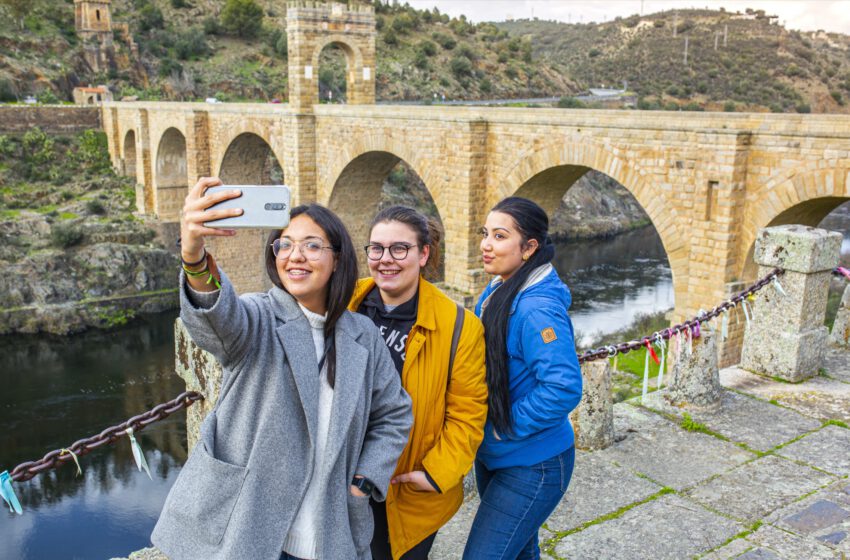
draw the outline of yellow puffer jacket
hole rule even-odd
[[[459,510],[463,497],[462,479],[470,469],[482,438],[487,411],[484,332],[480,321],[473,313],[466,311],[449,384],[446,388],[452,336],[457,314],[457,305],[432,284],[420,277],[417,319],[408,337],[402,375],[402,384],[412,399],[414,423],[408,443],[398,461],[395,475],[425,469],[443,493],[419,491],[409,484],[391,484],[386,501],[390,540],[395,560],[445,524]],[[359,280],[349,308],[355,312],[365,297],[375,286],[374,279],[368,278]]]

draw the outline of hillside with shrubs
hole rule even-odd
[[[378,31],[377,99],[429,102],[445,99],[565,97],[564,106],[582,106],[570,99],[591,87],[620,87],[623,83],[638,96],[638,108],[742,111],[847,112],[850,95],[850,39],[843,34],[790,32],[767,13],[750,10],[742,14],[710,10],[683,10],[622,18],[606,23],[569,24],[531,19],[494,23],[475,23],[431,10],[417,10],[405,4],[374,1]],[[286,101],[287,92],[286,6],[280,0],[112,0],[113,21],[127,23],[140,52],[139,60],[114,64],[106,71],[95,73],[85,62],[74,29],[72,0],[0,0],[0,8],[8,17],[0,17],[0,101],[14,101],[33,94],[42,102],[69,101],[74,85],[108,84],[118,98],[129,96],[150,100],[198,100],[213,96],[223,101]],[[321,101],[345,101],[345,58],[341,50],[330,46],[323,51],[318,74]],[[687,63],[684,56],[684,40],[688,41]]]

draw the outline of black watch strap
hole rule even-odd
[[[356,487],[362,492],[367,495],[371,495],[376,485],[370,480],[364,477],[354,477],[351,484]]]

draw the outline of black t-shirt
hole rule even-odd
[[[387,310],[381,298],[379,289],[375,286],[367,295],[362,302],[357,311],[369,317],[378,328],[388,347],[397,370],[401,374],[405,357],[406,342],[410,331],[416,321],[418,306],[418,292],[408,301],[395,307],[391,312]]]

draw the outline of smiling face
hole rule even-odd
[[[410,300],[415,294],[418,287],[420,272],[427,262],[431,249],[427,246],[420,248],[416,232],[408,225],[398,221],[391,221],[377,223],[371,230],[369,243],[385,247],[384,253],[381,259],[376,261],[367,258],[370,272],[380,291],[382,299],[385,304],[398,305]],[[389,247],[396,244],[403,244],[411,246],[405,259],[398,260],[393,258],[390,253]]]
[[[524,263],[523,257],[529,258],[536,250],[539,244],[533,239],[525,242],[513,218],[505,213],[494,211],[489,213],[482,232],[482,239],[480,245],[485,273],[493,275],[500,275],[506,282]]]
[[[325,247],[331,247],[324,230],[311,218],[305,214],[300,214],[291,220],[288,226],[281,234],[281,238],[293,242],[294,246],[288,258],[276,258],[276,266],[279,277],[285,289],[300,303],[309,310],[319,314],[325,314],[329,282],[336,265],[336,257],[331,249],[324,249],[317,260],[308,260],[300,249],[304,242],[314,241]]]

